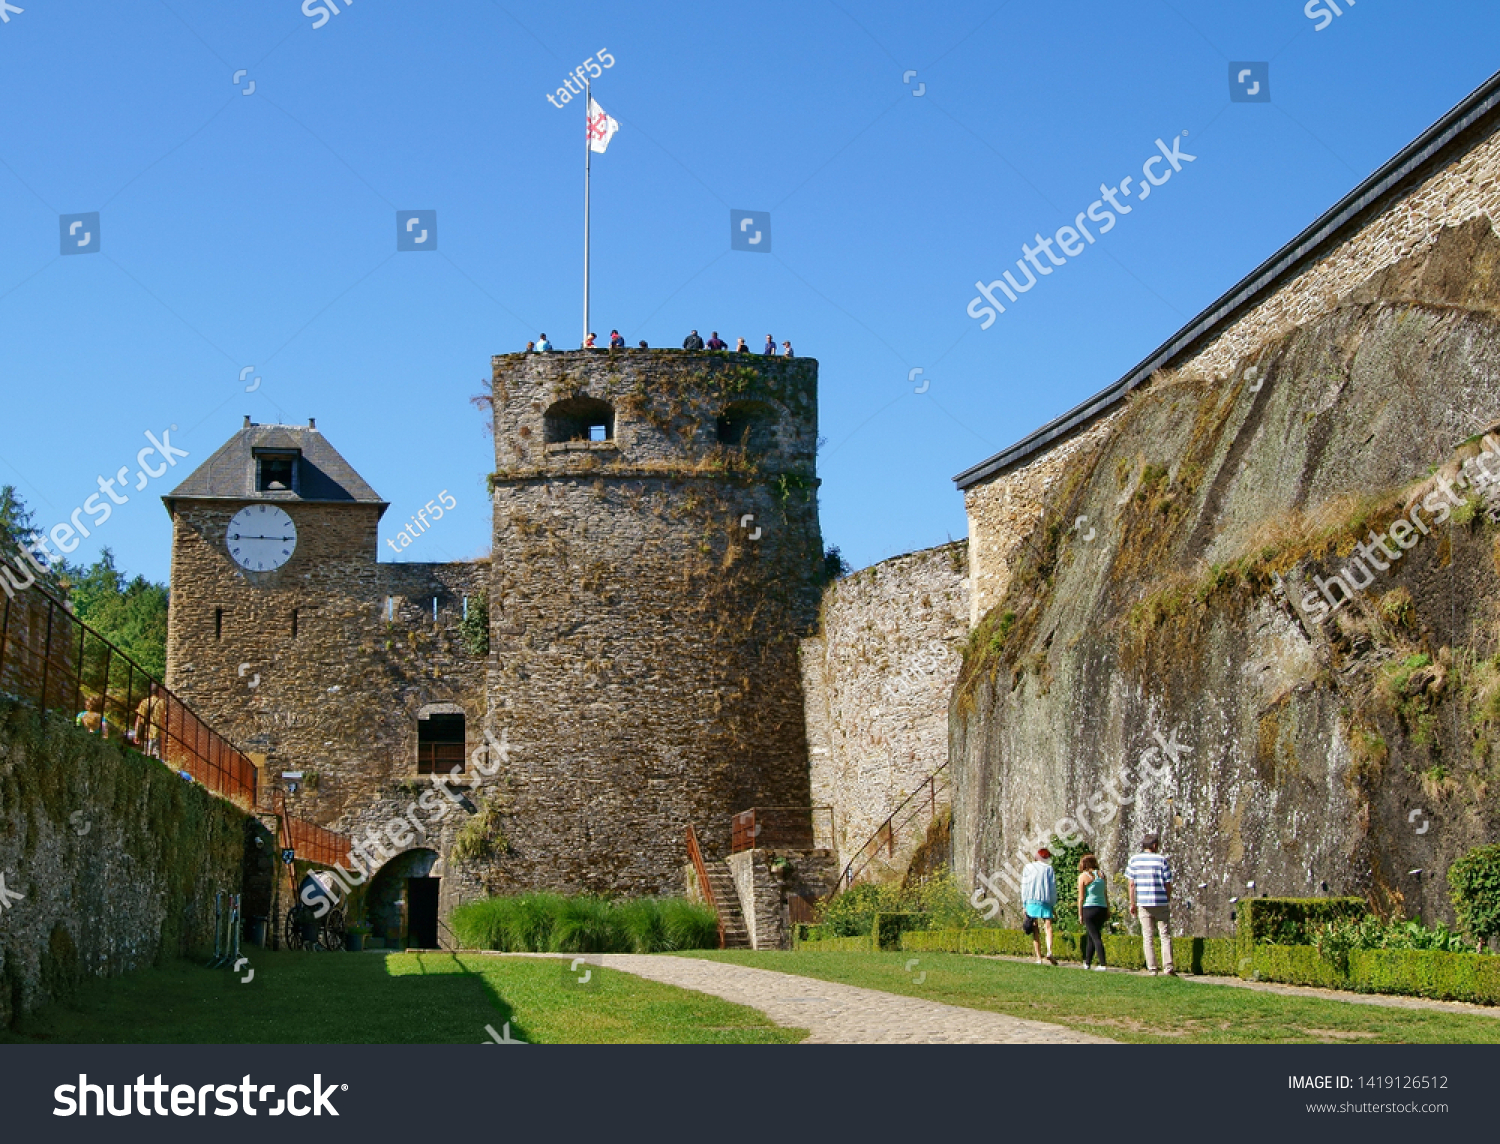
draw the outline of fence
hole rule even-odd
[[[247,757],[199,718],[189,707],[116,646],[73,615],[65,605],[36,585],[14,597],[6,596],[0,622],[0,693],[33,705],[42,711],[74,716],[80,725],[149,754],[248,810],[257,803],[257,770]]]
[[[834,847],[833,814],[831,807],[757,807],[737,813],[731,820],[731,852],[736,853],[755,848],[810,849]]]
[[[180,699],[112,643],[71,613],[66,605],[35,584],[12,597],[7,592],[0,617],[0,694],[33,705],[42,711],[74,717],[80,726],[154,757],[246,810],[260,808],[262,793],[258,789],[258,771],[249,758],[209,726]],[[284,802],[279,806],[285,841],[301,860],[333,866],[349,851],[346,837],[286,813]]]

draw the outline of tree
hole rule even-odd
[[[824,579],[829,582],[839,579],[851,572],[851,567],[843,557],[838,546],[829,546],[825,552],[824,559]]]
[[[1453,863],[1448,872],[1451,899],[1454,907],[1458,926],[1481,946],[1486,940],[1500,935],[1500,844],[1476,847]]]
[[[167,623],[169,595],[167,586],[149,581],[140,574],[129,580],[118,570],[111,550],[106,547],[101,551],[100,559],[88,567],[63,564],[59,568],[76,615],[123,651],[158,681],[165,677]]]

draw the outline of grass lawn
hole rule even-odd
[[[851,952],[753,952],[736,950],[678,954],[741,964],[960,1006],[1045,1021],[1127,1042],[1158,1043],[1500,1043],[1500,1018],[1420,1009],[1402,1009],[1282,995],[1159,977],[1092,973],[1064,966],[1053,967],[945,953]]]
[[[529,1043],[685,1043],[700,1044],[797,1043],[808,1032],[776,1026],[756,1010],[593,965],[586,988],[578,986],[565,960],[440,953],[319,954],[254,950],[250,955],[253,978],[184,961],[116,978],[89,981],[71,1001],[43,1008],[8,1033],[0,1029],[0,1043],[474,1043],[489,1041],[486,1025]]]

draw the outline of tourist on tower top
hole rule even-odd
[[[712,335],[705,345],[707,349],[713,351],[722,351],[727,349],[727,343],[720,338],[717,331],[713,331]]]
[[[611,331],[610,340],[610,349],[625,348],[625,340],[617,329]]]
[[[766,338],[766,342],[761,352],[762,356],[776,356],[776,344],[772,335],[767,333]]]
[[[684,340],[683,345],[683,349],[692,351],[704,349],[705,343],[694,328]]]
[[[553,347],[547,338],[547,336],[544,332],[539,335],[539,339],[536,344],[536,352],[547,352],[551,351]]]

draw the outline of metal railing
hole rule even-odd
[[[718,948],[725,949],[725,930],[723,916],[715,896],[694,827],[688,823],[685,833],[687,849],[698,880],[699,887],[707,903],[713,910],[716,916],[718,931]]]
[[[0,620],[0,693],[33,705],[43,712],[61,712],[89,730],[116,739],[163,762],[249,811],[257,802],[257,770],[248,758],[207,724],[163,684],[103,636],[73,615],[66,606],[36,584],[13,597],[6,595]]]
[[[737,813],[731,820],[731,854],[757,848],[776,848],[809,850],[819,848],[832,849],[834,844],[833,807],[805,807],[756,807]],[[819,836],[822,818],[826,814],[826,832]]]
[[[947,793],[951,785],[946,761],[928,775],[919,786],[884,821],[871,837],[853,856],[844,869],[829,896],[830,899],[853,884],[884,849],[888,857],[894,859],[897,837],[906,830],[923,814],[927,816],[922,828],[925,834],[926,827],[937,815],[939,795]]]
[[[133,659],[69,611],[66,605],[36,584],[13,596],[6,593],[0,613],[0,694],[51,712],[73,717],[78,725],[157,759],[249,812],[262,807],[257,768],[246,756]],[[332,867],[350,849],[346,837],[288,814],[283,796],[279,807],[283,844],[307,861]]]

